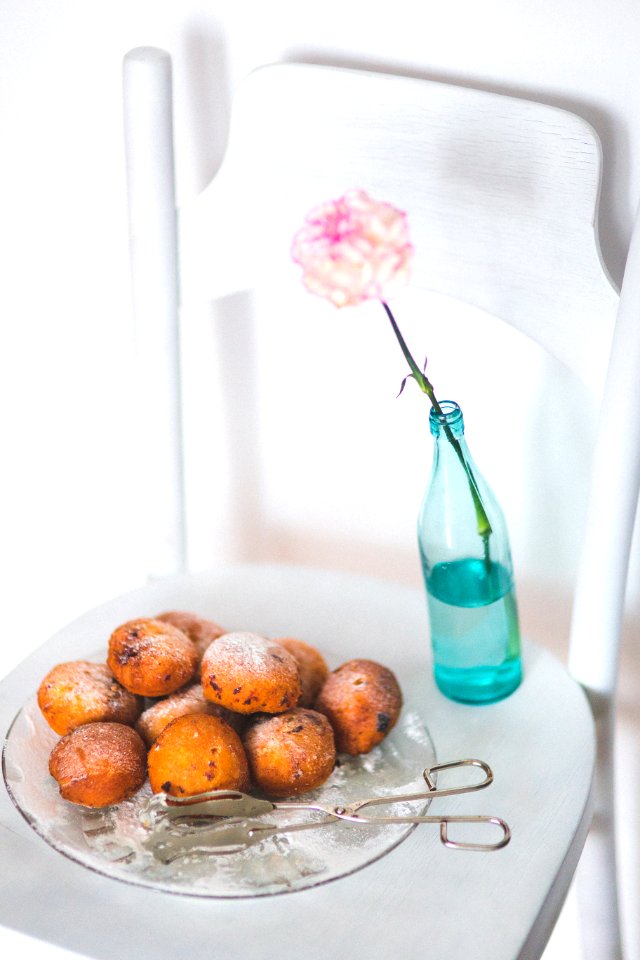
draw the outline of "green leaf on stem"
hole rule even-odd
[[[411,378],[415,379],[414,375],[411,373],[404,378],[401,384],[401,386],[399,392],[395,398],[399,398],[403,391],[406,385],[407,380]]]

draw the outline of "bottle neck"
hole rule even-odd
[[[452,401],[443,401],[439,403],[440,413],[433,408],[430,412],[430,428],[435,440],[435,451],[432,476],[432,485],[453,484],[465,490],[464,496],[469,498],[475,512],[477,532],[485,545],[485,555],[488,560],[488,539],[493,531],[483,502],[479,483],[481,479],[469,453],[464,435],[464,423],[462,413],[458,404]]]
[[[477,469],[474,464],[466,442],[463,416],[459,405],[453,401],[441,401],[439,405],[441,412],[437,412],[432,406],[430,413],[430,431],[434,438],[433,476],[440,478],[441,482],[467,487],[472,500],[478,510],[483,510],[475,476]]]
[[[439,407],[441,412],[437,412],[435,407],[431,407],[429,417],[430,433],[437,439],[445,436],[449,441],[453,438],[460,439],[464,437],[464,422],[462,412],[459,405],[453,401],[440,401]]]

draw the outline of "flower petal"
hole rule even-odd
[[[391,292],[407,282],[413,250],[410,240],[406,214],[388,203],[375,201],[364,190],[352,189],[336,201],[328,201],[313,209],[293,239],[291,251],[292,257],[303,269],[303,282],[308,290],[329,300],[337,306],[356,305],[370,298],[388,299]]]

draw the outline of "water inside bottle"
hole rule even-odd
[[[437,564],[429,571],[425,571],[436,684],[445,695],[455,700],[471,703],[489,703],[504,698],[518,686],[522,676],[517,608],[511,576],[501,564],[474,558],[466,558]]]

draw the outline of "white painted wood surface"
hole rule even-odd
[[[640,218],[636,222],[625,271],[616,326],[612,342],[606,382],[603,394],[599,429],[594,459],[590,504],[586,524],[582,563],[576,591],[575,613],[573,618],[570,668],[578,680],[600,697],[611,697],[616,689],[619,660],[619,645],[630,548],[640,483],[640,430],[638,426],[638,412],[640,408]],[[589,635],[599,638],[595,644],[587,642]]]
[[[151,475],[145,489],[145,507],[150,517],[162,516],[164,521],[157,531],[151,574],[160,576],[183,571],[186,565],[180,353],[178,313],[179,309],[177,235],[174,178],[171,57],[164,51],[149,46],[130,51],[123,64],[125,158],[127,174],[132,289],[138,351],[138,380],[131,388],[142,412],[139,434],[141,449],[140,459]]]
[[[389,664],[396,672],[410,707],[419,711],[430,731],[440,760],[477,756],[492,764],[496,782],[482,794],[437,801],[448,813],[488,813],[503,816],[513,828],[513,840],[504,850],[489,855],[445,850],[430,827],[419,827],[393,852],[353,875],[310,890],[274,897],[236,901],[197,900],[149,891],[97,876],[51,850],[24,822],[3,790],[0,794],[0,923],[94,958],[127,960],[151,956],[168,960],[178,954],[201,960],[215,956],[230,960],[277,960],[287,942],[308,960],[388,960],[395,956],[418,960],[428,956],[458,960],[532,960],[539,955],[569,881],[589,821],[588,798],[594,759],[593,727],[585,696],[556,660],[535,644],[524,642],[525,680],[519,691],[501,703],[479,708],[455,704],[441,696],[431,680],[425,604],[422,591],[378,581],[311,570],[253,565],[164,580],[91,611],[53,638],[0,684],[0,726],[4,731],[52,663],[83,656],[106,641],[114,626],[133,616],[153,614],[170,607],[196,610],[229,626],[298,636],[323,648],[333,668],[353,656],[368,656]]]
[[[617,865],[614,818],[616,777],[614,760],[616,700],[620,662],[620,646],[631,545],[640,484],[640,430],[637,423],[640,406],[640,380],[637,373],[640,365],[640,217],[636,222],[626,266],[604,390],[594,456],[590,494],[581,559],[574,600],[569,653],[569,668],[588,694],[597,723],[598,761],[594,786],[594,819],[596,827],[589,839],[580,880],[585,914],[592,918],[587,957],[622,957],[619,931],[612,919],[618,915]]]

